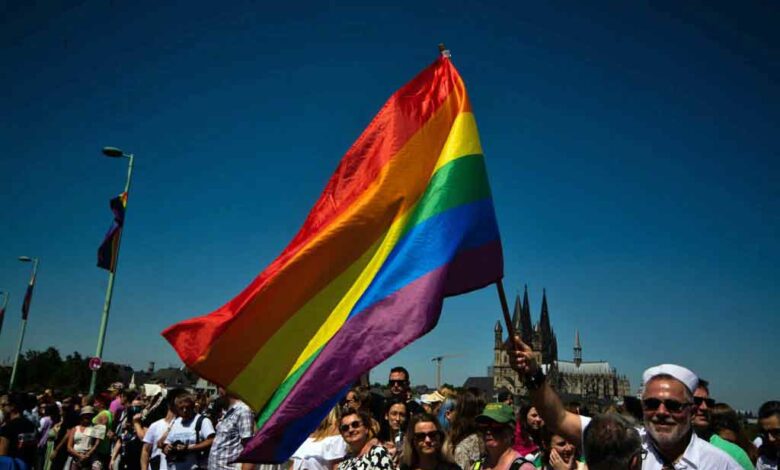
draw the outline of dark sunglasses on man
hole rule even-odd
[[[389,380],[388,383],[389,386],[399,385],[402,386],[406,385],[408,382],[407,380]]]
[[[695,397],[693,399],[694,404],[698,407],[702,405],[702,403],[706,403],[707,407],[710,408],[714,407],[715,403],[716,403],[714,399],[711,398]]]
[[[642,406],[645,411],[657,411],[662,403],[669,412],[675,413],[679,412],[692,405],[690,402],[682,402],[672,399],[661,400],[656,398],[650,398],[642,400]]]

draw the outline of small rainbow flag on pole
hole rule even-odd
[[[114,219],[98,250],[98,257],[97,266],[111,272],[115,272],[120,237],[123,225],[127,200],[127,192],[122,193],[110,200],[110,207],[114,215]]]
[[[261,410],[257,432],[238,460],[250,462],[282,462],[292,454],[347,389],[361,375],[436,326],[444,297],[465,293],[497,281],[503,276],[502,248],[475,120],[463,81],[445,53],[440,58],[392,95],[346,154],[300,230],[283,252],[234,299],[210,314],[177,323],[162,332],[189,368],[242,397],[254,410]]]

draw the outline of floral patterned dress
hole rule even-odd
[[[386,448],[380,445],[373,445],[367,453],[362,456],[347,458],[338,465],[338,470],[395,470],[395,466],[391,457]]]

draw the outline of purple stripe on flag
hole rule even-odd
[[[289,434],[289,424],[306,416],[307,411],[324,403],[364,373],[380,363],[402,348],[428,332],[437,324],[442,305],[443,297],[462,293],[483,287],[502,278],[503,267],[500,239],[479,247],[461,252],[449,263],[421,277],[352,318],[335,334],[266,424],[247,444],[238,461],[249,462],[276,462],[292,454],[309,434],[300,430]],[[319,423],[315,422],[309,432]],[[371,341],[360,341],[369,337]]]

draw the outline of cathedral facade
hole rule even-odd
[[[528,296],[528,291],[526,286],[521,304],[519,294],[516,298],[512,320],[513,327],[525,343],[532,347],[538,360],[547,376],[547,380],[561,395],[586,401],[608,401],[631,394],[629,381],[625,376],[621,376],[605,361],[583,361],[579,331],[575,335],[574,357],[572,361],[559,360],[556,334],[551,326],[546,296],[544,289],[539,323],[532,324]],[[509,365],[509,356],[503,344],[503,328],[499,320],[494,327],[495,339],[493,364],[492,369],[493,390],[507,389],[515,395],[526,396],[527,392],[519,376]]]

